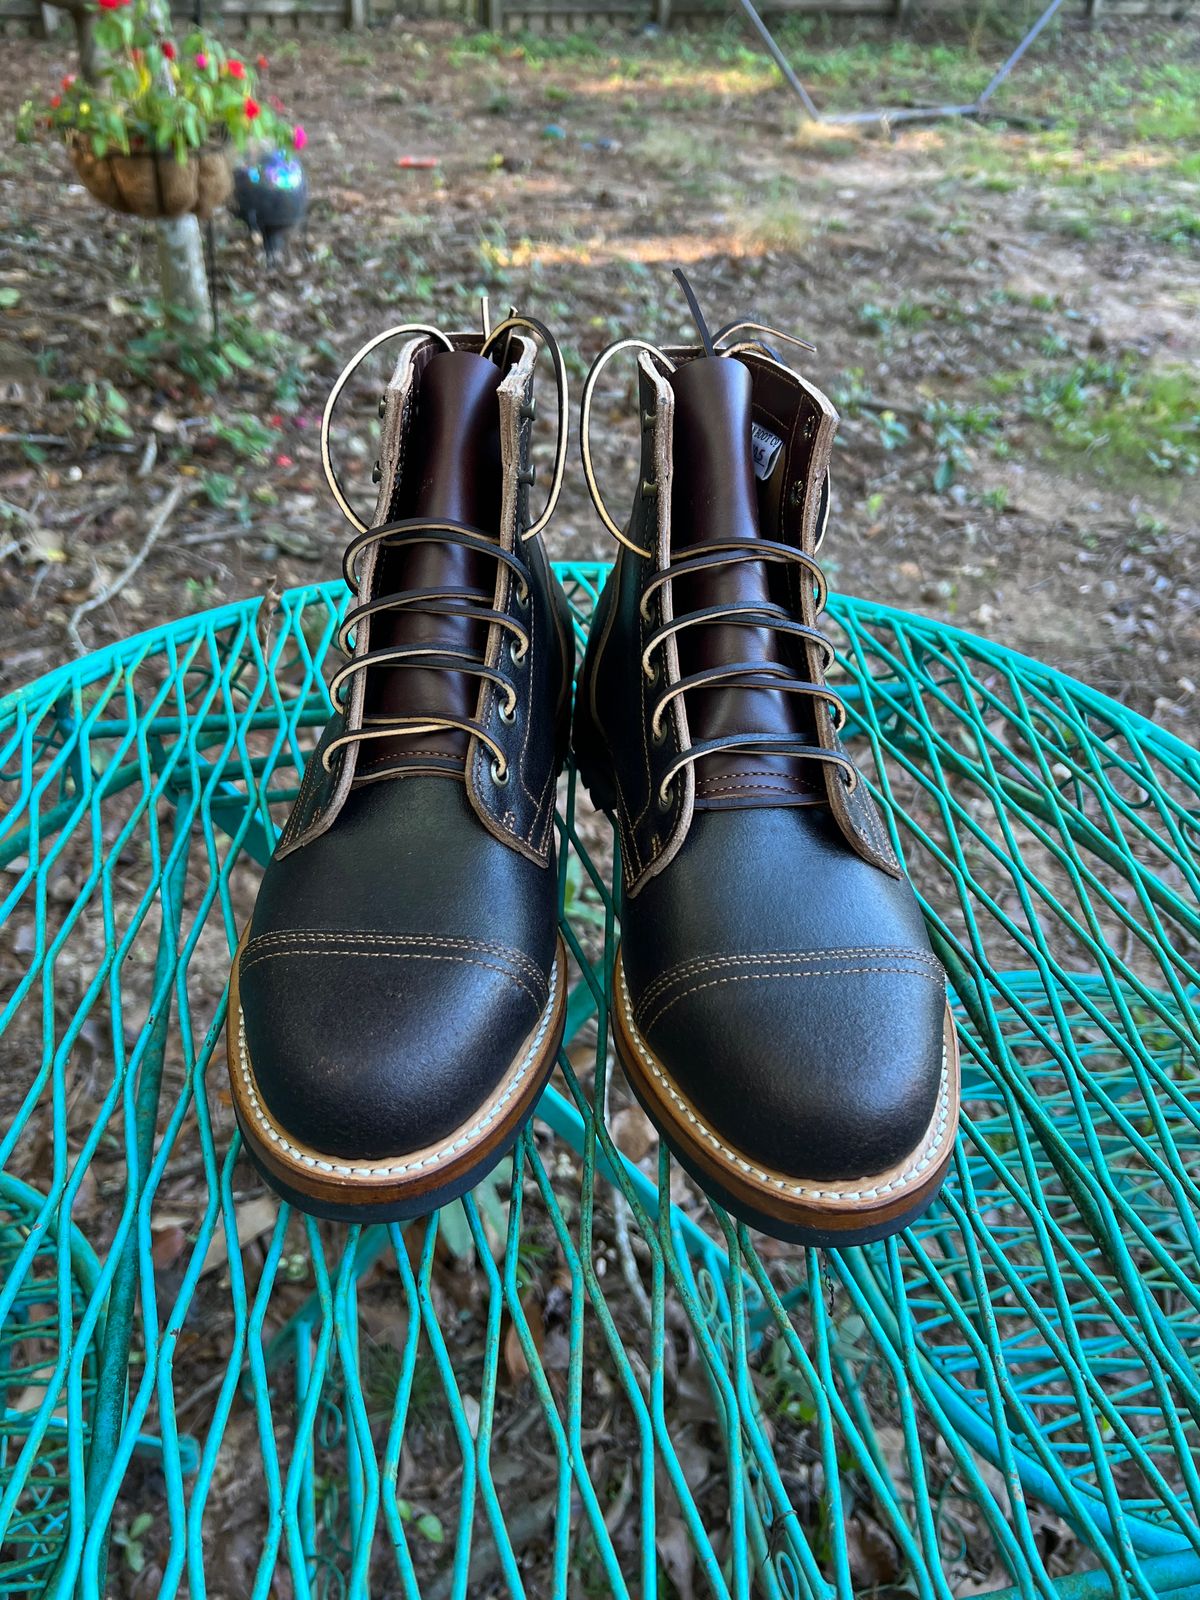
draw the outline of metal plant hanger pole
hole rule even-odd
[[[823,112],[819,109],[751,0],[737,0],[790,88],[801,102],[808,116],[815,122],[830,125],[892,124],[898,122],[984,115],[995,92],[1008,77],[1062,6],[1064,0],[1051,0],[977,98],[969,103],[928,106],[895,107],[843,112]]]

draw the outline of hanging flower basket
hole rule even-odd
[[[269,69],[264,56],[253,66],[195,28],[179,43],[168,36],[169,19],[164,0],[95,0],[92,36],[102,56],[91,83],[69,73],[43,106],[27,101],[18,116],[18,135],[23,141],[42,133],[61,139],[86,190],[115,212],[151,219],[177,218],[191,213],[206,219],[232,192],[232,176],[225,149],[243,150],[253,141],[301,150],[307,139],[303,127],[288,124],[276,95],[259,97],[258,76]]]
[[[99,157],[78,138],[68,145],[74,167],[87,191],[115,212],[146,218],[175,218],[192,212],[204,221],[228,198],[232,187],[232,171],[222,148],[206,147],[190,153],[182,163],[171,153],[109,151]]]

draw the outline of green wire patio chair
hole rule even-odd
[[[610,833],[564,778],[560,822],[564,930],[576,964],[561,1068],[501,1176],[427,1224],[359,1229],[312,1223],[268,1196],[241,1150],[226,1090],[222,1040],[228,959],[329,701],[321,671],[346,597],[338,584],[197,613],[62,667],[0,702],[0,1585],[4,1595],[751,1595],[793,1600],[961,1596],[1200,1600],[1200,755],[1174,737],[1054,670],[944,625],[855,600],[833,603],[854,751],[914,879],[951,984],[964,1064],[962,1132],[944,1197],[900,1238],[856,1250],[808,1252],[757,1237],[702,1200],[633,1116],[607,1054],[606,983],[614,935]],[[582,638],[605,568],[560,567]]]

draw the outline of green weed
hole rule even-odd
[[[63,392],[65,397],[73,400],[76,419],[80,427],[109,438],[127,440],[134,437],[134,431],[128,420],[129,402],[110,382],[93,382],[82,385],[70,385]]]
[[[899,330],[916,330],[926,325],[934,314],[930,308],[910,300],[902,299],[893,306],[887,307],[871,302],[864,303],[858,310],[858,318],[864,328],[883,338],[890,338]]]
[[[936,455],[933,486],[936,492],[944,494],[961,475],[966,464],[971,440],[995,439],[1001,418],[995,408],[977,405],[969,406],[955,406],[941,400],[934,400],[927,407],[925,419],[932,431]]]
[[[260,462],[265,461],[276,438],[275,432],[257,418],[247,413],[233,413],[226,417],[214,418],[213,430],[217,437],[229,444],[236,454],[250,460]]]
[[[1148,105],[1136,113],[1133,120],[1133,128],[1139,139],[1170,144],[1200,139],[1200,81],[1190,92],[1172,91],[1155,96]]]
[[[1020,395],[1022,415],[1049,428],[1059,450],[1087,454],[1098,474],[1111,477],[1147,475],[1195,474],[1200,467],[1200,392],[1190,371],[1179,366],[1139,370],[1130,362],[1087,359],[1062,372],[1017,375],[997,381],[997,387],[1015,388]]]
[[[1190,207],[1174,206],[1158,217],[1150,226],[1151,237],[1157,241],[1175,246],[1186,246],[1200,241],[1200,211]]]

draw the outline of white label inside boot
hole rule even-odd
[[[770,477],[775,467],[782,449],[783,440],[755,421],[752,425],[752,452],[754,473],[759,480],[765,480]]]

